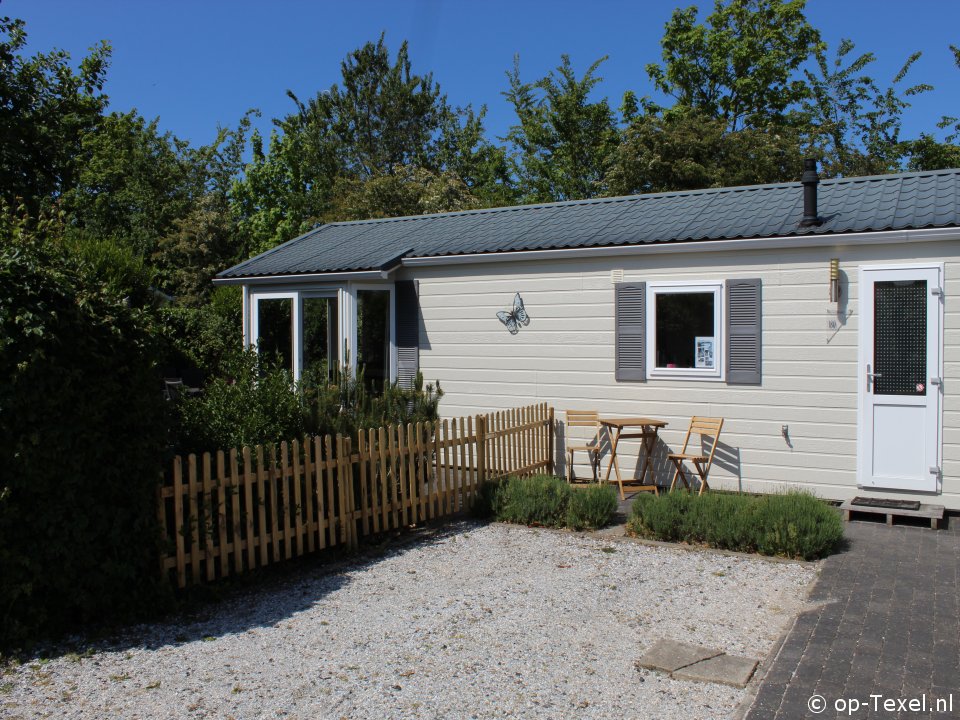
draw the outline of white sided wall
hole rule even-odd
[[[960,295],[960,240],[919,243],[685,253],[642,252],[616,257],[463,264],[404,268],[399,277],[418,279],[422,317],[420,367],[427,383],[438,379],[445,393],[440,409],[445,417],[547,402],[554,406],[561,421],[566,408],[596,409],[608,416],[643,415],[667,420],[657,453],[658,482],[670,482],[665,452],[679,451],[691,415],[723,416],[726,420],[710,480],[713,487],[769,492],[794,484],[833,500],[870,493],[857,488],[858,266],[933,261],[945,263],[945,300],[942,495],[919,498],[960,510],[960,392],[950,392],[960,386],[960,303],[952,301]],[[684,281],[761,277],[763,305],[762,386],[729,386],[722,382],[657,380],[617,383],[614,378],[614,289],[610,274],[621,269],[624,281]],[[510,309],[515,292],[520,292],[532,321],[514,336],[496,318],[496,311]],[[839,308],[828,300],[829,259],[840,259],[843,295]],[[629,473],[638,473],[636,443],[623,441],[619,465]],[[562,436],[558,443],[558,473],[563,471]],[[588,465],[577,463],[577,476],[589,475]],[[789,442],[781,433],[788,426]]]

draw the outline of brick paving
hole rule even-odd
[[[946,529],[936,530],[863,521],[846,523],[847,549],[827,559],[809,599],[820,606],[799,616],[761,682],[754,703],[745,716],[746,720],[771,720],[809,718],[960,718],[960,518],[950,516]],[[927,710],[885,710],[881,704],[875,712],[871,693],[895,700],[926,697]],[[808,699],[817,693],[826,700],[827,708],[818,715],[808,709]],[[934,712],[934,699],[952,697],[953,711]],[[837,713],[836,700],[858,699],[864,704],[852,712],[849,706]]]

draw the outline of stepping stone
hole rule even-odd
[[[721,655],[723,652],[694,645],[666,639],[661,639],[650,648],[637,662],[639,666],[647,669],[664,671],[670,673],[690,665]]]
[[[716,683],[742,688],[746,686],[758,665],[758,661],[753,659],[722,654],[690,665],[673,672],[672,677],[676,679]]]

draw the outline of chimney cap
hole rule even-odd
[[[802,184],[819,183],[819,176],[817,172],[817,159],[809,158],[803,160],[804,170],[801,180]]]

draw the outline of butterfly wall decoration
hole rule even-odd
[[[519,292],[515,296],[512,311],[497,311],[497,318],[505,325],[509,332],[513,335],[517,334],[521,326],[529,326],[530,318],[526,311]]]

